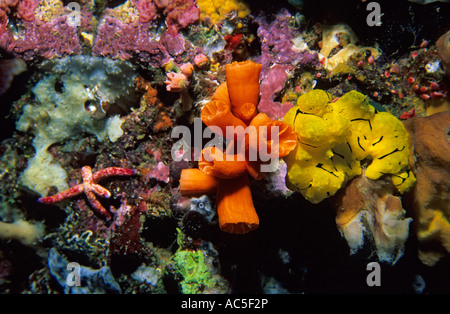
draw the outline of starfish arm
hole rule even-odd
[[[93,174],[93,181],[96,182],[106,177],[112,176],[116,176],[133,175],[137,174],[137,171],[133,169],[122,168],[118,167],[110,167],[98,171]]]
[[[96,212],[98,212],[108,220],[111,218],[111,214],[104,208],[95,195],[106,198],[110,198],[111,194],[107,189],[95,183],[97,181],[109,176],[116,176],[133,175],[137,174],[137,170],[115,167],[110,167],[99,171],[94,174],[93,175],[91,166],[84,166],[81,170],[83,181],[83,183],[52,196],[44,197],[38,199],[39,203],[50,204],[59,202],[63,200],[80,194],[84,192],[90,204]]]
[[[92,170],[90,166],[83,166],[81,170],[83,181],[84,184],[91,184],[92,180],[93,182],[92,175]]]
[[[91,184],[90,187],[90,191],[91,191],[100,196],[104,198],[109,198],[111,195],[111,193],[105,188],[97,184]]]
[[[105,216],[105,217],[108,221],[111,217],[110,213],[107,211],[97,199],[95,195],[92,191],[85,191],[85,193],[90,204],[94,209],[102,215]]]
[[[83,184],[79,184],[67,190],[61,192],[52,196],[38,198],[38,202],[45,204],[51,204],[56,203],[68,198],[81,194],[83,191]]]

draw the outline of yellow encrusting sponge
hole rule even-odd
[[[355,91],[348,92],[333,103],[330,95],[323,90],[313,90],[298,98],[297,104],[287,113],[283,120],[293,126],[298,138],[298,145],[289,155],[284,158],[287,164],[287,172],[286,181],[288,188],[299,192],[307,199],[313,203],[317,203],[334,194],[350,179],[362,173],[361,161],[366,161],[370,164],[365,168],[365,175],[370,179],[375,180],[384,175],[392,175],[392,180],[397,189],[402,193],[410,188],[415,182],[414,174],[408,170],[409,138],[403,123],[390,113],[384,112],[377,112],[374,107],[369,104],[367,97],[360,93]]]
[[[242,1],[238,0],[198,0],[197,2],[200,12],[200,17],[202,21],[208,16],[215,25],[224,19],[226,15],[233,11],[236,11],[239,18],[244,18],[250,14],[250,9],[246,3]]]

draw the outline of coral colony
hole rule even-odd
[[[326,1],[321,8],[313,1],[266,1],[256,6],[253,0],[124,0],[118,1],[0,0],[0,94],[4,121],[10,126],[0,145],[0,293],[118,293],[181,294],[360,292],[450,293],[447,275],[450,263],[450,141],[450,42],[449,3],[434,1],[403,1],[394,18],[386,6],[376,23],[366,23],[365,3]],[[368,265],[382,266],[382,284],[374,288],[365,281]],[[182,306],[197,306],[190,300]],[[428,20],[419,21],[424,12]]]

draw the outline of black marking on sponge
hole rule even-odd
[[[352,153],[352,149],[350,144],[347,142],[346,142],[349,148],[351,153]]]
[[[392,174],[392,176],[402,179],[402,182],[399,184],[394,186],[399,186],[405,182],[410,176],[410,172],[408,170],[406,178],[402,178],[404,177],[398,175]]]
[[[402,149],[399,149],[397,148],[393,151],[378,158],[378,159],[382,160],[380,159],[383,159],[388,156],[397,152],[400,152],[404,150],[405,146],[403,146]]]
[[[357,137],[357,142],[360,148],[364,151],[366,150],[361,146],[360,141],[360,137]]]
[[[332,149],[333,154],[338,156],[342,158],[343,159],[345,159],[344,156],[338,153],[333,150]]]
[[[294,185],[298,188],[299,192],[301,189],[301,191],[306,190],[312,186],[312,183],[311,183],[308,185],[309,186],[303,189],[301,188],[297,185]]]
[[[331,174],[336,177],[339,177],[331,171],[327,170],[328,169],[323,168],[323,164],[319,163],[316,165],[316,167],[321,169]]]
[[[297,138],[298,142],[302,144],[303,145],[305,145],[313,148],[317,148],[317,146],[314,146],[309,144],[303,143],[304,142],[300,141],[300,138],[299,140],[297,135]]]
[[[382,141],[380,140],[382,140],[384,136],[381,136],[379,140],[371,145],[374,146],[380,142]]]
[[[370,119],[357,118],[355,119],[350,120],[351,122],[358,121],[367,121],[369,123],[369,127],[372,132],[372,128],[371,124]]]

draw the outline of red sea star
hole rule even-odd
[[[83,183],[61,192],[52,196],[38,198],[38,202],[46,204],[51,204],[59,202],[63,200],[80,194],[84,192],[89,202],[93,208],[109,220],[111,217],[110,213],[105,209],[97,199],[95,194],[104,198],[109,198],[112,194],[107,190],[95,182],[97,182],[106,177],[112,176],[133,175],[137,174],[136,170],[116,167],[110,167],[96,172],[92,175],[92,169],[88,166],[84,166],[81,170],[82,173]]]

